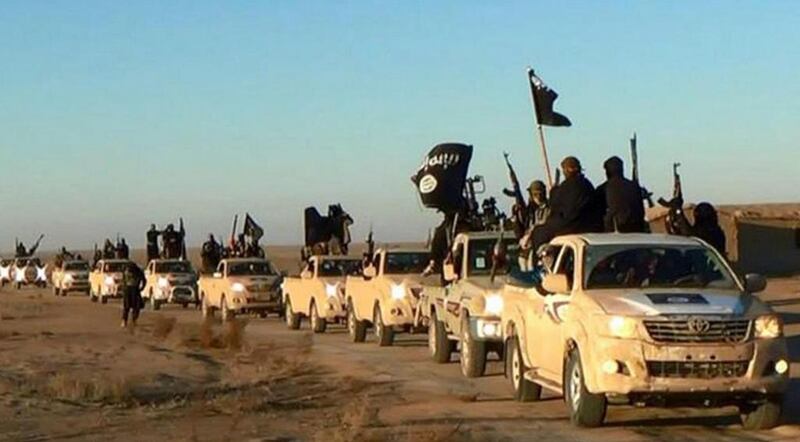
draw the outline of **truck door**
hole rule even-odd
[[[536,367],[540,369],[544,375],[559,383],[563,364],[563,358],[564,344],[562,335],[563,323],[570,302],[572,286],[574,282],[575,262],[576,255],[573,246],[566,245],[562,248],[557,262],[554,269],[555,273],[566,275],[568,280],[569,288],[568,293],[557,293],[540,295],[540,301],[536,324],[537,339],[529,340]]]

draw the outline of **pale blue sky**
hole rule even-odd
[[[542,175],[524,70],[529,63],[561,95],[556,107],[572,119],[574,127],[547,131],[553,162],[570,153],[580,157],[594,182],[600,181],[602,160],[613,153],[627,158],[627,140],[635,129],[639,135],[642,180],[660,196],[671,190],[670,163],[682,161],[687,198],[721,202],[797,201],[800,182],[798,143],[800,136],[800,4],[792,1],[449,2],[323,1],[201,2],[5,1],[0,5],[0,250],[10,250],[15,235],[29,241],[40,231],[48,235],[44,248],[84,247],[120,232],[139,248],[147,225],[186,217],[191,243],[199,243],[207,232],[227,233],[233,212],[249,211],[265,226],[270,242],[286,244],[301,241],[301,208],[340,200],[356,220],[354,235],[360,240],[372,222],[379,240],[423,240],[438,217],[420,208],[409,178],[430,146],[443,141],[464,141],[477,147],[471,172],[485,174],[492,194],[507,184],[501,151],[508,150],[524,180]]]

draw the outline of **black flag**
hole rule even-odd
[[[571,126],[570,120],[565,116],[553,110],[553,106],[558,94],[547,86],[538,76],[537,77],[532,69],[528,68],[528,74],[530,82],[531,92],[538,124],[548,126],[562,126],[566,127]]]
[[[444,143],[435,146],[424,159],[423,163],[411,179],[416,186],[425,207],[438,209],[444,212],[451,212],[460,210],[466,206],[466,201],[464,195],[464,187],[473,150],[472,146],[459,143]]]
[[[249,214],[246,214],[244,225],[244,234],[252,238],[256,242],[261,239],[264,233],[263,229],[257,224]]]

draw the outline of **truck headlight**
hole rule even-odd
[[[391,287],[391,296],[393,300],[398,301],[399,301],[405,298],[406,294],[406,289],[404,285],[402,284],[393,284]]]
[[[235,292],[236,292],[240,293],[245,291],[245,287],[242,283],[236,282],[232,284],[231,289]]]
[[[70,274],[66,274],[63,279],[63,282],[67,283],[71,283],[73,280],[73,276]]]
[[[338,294],[337,293],[338,284],[326,284],[326,296],[330,297],[334,297]]]
[[[755,321],[755,337],[765,339],[776,338],[783,335],[783,328],[780,319],[777,315],[766,315],[758,317]]]
[[[623,338],[632,338],[636,337],[637,325],[636,321],[631,318],[620,316],[612,316],[608,321],[608,332],[612,337]]]
[[[106,276],[104,280],[105,285],[107,286],[111,286],[115,285],[115,281],[113,277],[111,276]]]
[[[493,315],[498,316],[502,313],[504,305],[502,295],[495,293],[487,296],[485,302],[485,309],[486,313]]]
[[[169,284],[169,282],[167,278],[163,277],[159,277],[158,282],[158,286],[163,289],[168,288]]]
[[[24,270],[17,268],[15,272],[15,280],[18,282],[22,282],[26,279],[25,278]]]

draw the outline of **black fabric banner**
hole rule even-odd
[[[571,126],[571,121],[565,116],[553,110],[554,103],[558,96],[556,92],[548,87],[539,77],[535,75],[533,70],[529,68],[528,72],[532,96],[534,103],[535,111],[538,124],[548,126],[560,126],[567,127]]]
[[[440,210],[446,213],[460,210],[465,207],[464,187],[473,150],[472,146],[459,143],[444,143],[435,146],[424,159],[423,163],[411,179],[417,188],[424,206]]]

